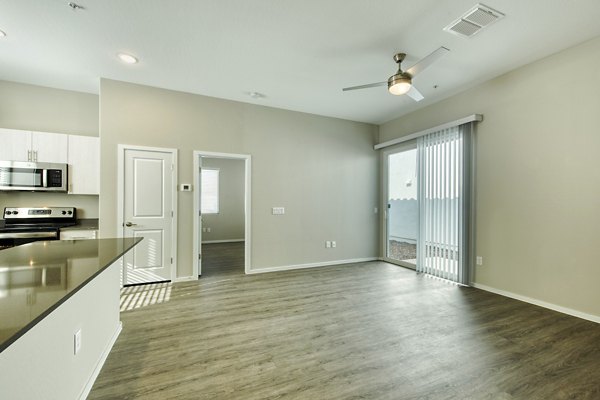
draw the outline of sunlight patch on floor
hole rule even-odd
[[[172,283],[168,282],[164,283],[152,284],[125,287],[121,290],[120,307],[120,312],[132,310],[148,306],[167,302],[170,300],[171,294]]]

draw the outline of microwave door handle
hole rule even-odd
[[[43,169],[42,172],[42,187],[48,187],[47,174],[47,169]]]

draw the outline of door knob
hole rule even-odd
[[[138,224],[133,223],[129,222],[128,222],[124,225],[128,227],[137,226]]]

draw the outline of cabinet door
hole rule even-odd
[[[99,194],[99,137],[93,137],[68,135],[68,153],[69,175],[69,193],[74,194]]]
[[[37,132],[32,132],[32,150],[34,153],[34,161],[38,162],[61,163],[67,163],[68,161],[67,151],[68,135],[64,134]]]
[[[31,148],[31,132],[18,130],[6,129],[0,129],[0,161],[30,161],[29,157]]]

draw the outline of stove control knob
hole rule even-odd
[[[18,214],[18,211],[13,211],[13,215],[14,215]]]
[[[64,210],[62,211],[62,215],[66,215],[67,212]]]
[[[69,214],[67,215],[72,215],[73,212],[71,211],[66,212]]]
[[[6,213],[6,215],[10,215],[13,213],[10,211],[6,211],[5,215]]]

